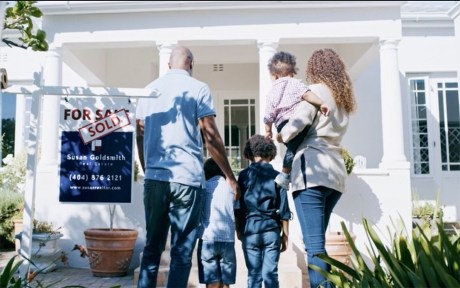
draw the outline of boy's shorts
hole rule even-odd
[[[209,284],[218,282],[229,285],[235,283],[236,277],[236,257],[235,253],[234,242],[224,242],[204,241],[199,238],[197,254],[198,258],[198,263],[199,281],[203,284]]]

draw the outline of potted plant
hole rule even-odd
[[[414,229],[417,224],[421,226],[427,225],[434,228],[437,221],[442,218],[443,214],[442,208],[430,202],[414,201],[412,209],[412,215],[413,225]]]
[[[63,234],[59,232],[60,227],[56,229],[51,222],[36,220],[38,219],[33,219],[32,242],[32,249],[30,261],[32,265],[32,270],[36,270],[45,273],[53,271],[57,268],[56,262],[62,257],[62,251],[58,244],[58,240],[63,237]],[[21,232],[15,236],[20,241],[22,237],[22,232]],[[18,251],[21,255],[21,250]]]
[[[418,196],[414,191],[413,195],[412,214],[413,229],[418,225],[422,227],[426,227],[430,228],[435,232],[437,227],[436,222],[442,221],[443,211],[439,204],[439,200],[440,194],[438,190],[436,200],[433,204],[433,201],[421,201]]]
[[[84,232],[86,243],[86,247],[76,244],[73,250],[78,250],[81,257],[87,257],[89,260],[90,267],[94,276],[101,277],[119,277],[127,274],[132,257],[135,245],[137,239],[138,231],[134,229],[113,228],[113,219],[115,214],[116,204],[109,204],[110,224],[110,228],[88,228]]]

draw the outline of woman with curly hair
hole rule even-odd
[[[346,71],[346,67],[338,54],[333,49],[319,49],[313,53],[307,64],[306,76],[311,90],[327,104],[330,110],[328,117],[323,116],[314,106],[302,100],[295,114],[279,133],[278,140],[286,143],[301,131],[306,125],[312,125],[298,149],[293,161],[291,176],[291,189],[307,255],[307,261],[309,265],[314,265],[326,271],[330,270],[330,266],[320,259],[317,255],[326,253],[325,246],[325,235],[332,211],[345,190],[345,183],[347,174],[342,154],[341,142],[347,130],[350,113],[354,112],[356,105],[351,81]],[[332,286],[322,274],[308,267],[311,288],[315,288],[321,285],[328,287]]]

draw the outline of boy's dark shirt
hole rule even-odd
[[[240,231],[241,235],[255,234],[277,229],[280,229],[281,225],[280,220],[290,220],[291,214],[288,204],[287,193],[285,189],[278,187],[274,181],[279,172],[275,170],[271,164],[267,163],[252,163],[250,166],[240,172],[238,176],[238,181],[241,190],[240,205],[240,209],[235,210],[235,220]]]

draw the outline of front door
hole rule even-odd
[[[248,138],[256,133],[255,104],[255,99],[224,99],[224,141],[226,149],[232,168],[236,174],[242,169],[247,167],[249,164],[248,160],[244,158],[243,153],[245,144]]]
[[[411,101],[412,151],[412,166],[414,189],[423,198],[435,198],[439,191],[442,205],[449,206],[460,207],[460,170],[460,108],[459,85],[457,78],[432,75],[409,78]],[[453,209],[451,215],[446,217],[458,218],[459,211]]]

